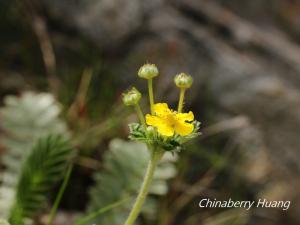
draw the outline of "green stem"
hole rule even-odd
[[[144,127],[145,131],[147,127],[146,125],[145,120],[145,119],[139,104],[136,104],[135,107],[136,112],[141,123]]]
[[[181,88],[180,91],[179,101],[178,106],[178,111],[177,109],[178,113],[181,113],[183,108],[184,102],[185,89],[186,90],[185,88]]]
[[[153,116],[154,112],[154,108],[153,110],[154,104],[154,100],[153,89],[153,85],[152,78],[150,79],[148,79],[148,87],[149,97],[150,105],[151,113]]]
[[[148,165],[144,178],[143,182],[138,195],[129,215],[124,225],[133,225],[138,216],[140,212],[149,190],[150,185],[153,178],[154,172],[158,162],[161,158],[162,156],[162,152],[160,151],[153,151],[153,153]]]
[[[51,210],[49,219],[47,225],[51,225],[53,221],[57,211],[59,205],[61,201],[62,197],[64,193],[70,178],[71,172],[72,174],[73,165],[69,165],[69,167],[68,168],[62,184],[57,195],[53,206]]]
[[[124,199],[111,204],[102,208],[97,211],[90,214],[85,217],[82,218],[77,221],[74,225],[81,225],[85,224],[89,221],[108,211],[123,204],[128,201],[128,197],[127,199]]]

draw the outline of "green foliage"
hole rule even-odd
[[[55,182],[62,177],[63,172],[70,157],[71,150],[70,145],[66,139],[59,135],[50,135],[44,138],[41,138],[33,148],[31,153],[23,164],[22,170],[16,190],[16,194],[15,201],[11,210],[10,219],[13,225],[23,224],[23,218],[29,218],[42,208],[46,201],[46,195]]]
[[[171,137],[167,138],[164,137],[160,135],[156,131],[150,134],[149,133],[146,135],[145,131],[142,125],[138,123],[133,123],[129,124],[130,135],[129,136],[130,139],[133,140],[146,143],[154,146],[158,146],[163,149],[167,151],[180,151],[182,148],[182,144],[183,144],[193,139],[197,136],[201,134],[199,132],[200,126],[200,122],[196,121],[194,121],[194,131],[190,134],[186,136],[175,135]]]
[[[127,202],[118,207],[111,210],[104,215],[99,217],[93,221],[95,224],[108,225],[114,224],[117,225],[121,225],[127,217],[142,182],[145,171],[150,157],[147,149],[145,145],[141,143],[123,141],[115,138],[110,144],[109,151],[105,153],[103,163],[103,169],[94,174],[95,184],[90,191],[90,201],[88,209],[89,212],[93,212],[110,204],[122,199],[129,199]],[[150,191],[150,195],[147,199],[142,211],[145,216],[150,216],[156,213],[157,205],[157,200],[154,196],[160,196],[166,194],[168,189],[167,180],[175,176],[176,174],[176,169],[172,162],[176,159],[170,154],[166,154],[164,158],[161,161],[156,170]]]
[[[19,183],[20,177],[24,167],[24,163],[34,149],[33,147],[41,137],[44,137],[50,134],[66,134],[66,124],[59,118],[60,110],[60,105],[57,103],[52,95],[46,93],[38,94],[28,92],[19,97],[13,96],[9,96],[4,99],[4,107],[0,108],[0,125],[2,132],[0,140],[6,151],[2,156],[1,165],[4,166],[4,170],[0,174],[0,217],[8,219],[12,205],[15,200],[16,195],[16,188]]]

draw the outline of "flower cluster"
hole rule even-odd
[[[148,86],[149,98],[151,113],[144,115],[139,105],[139,102],[141,98],[141,94],[135,87],[123,95],[123,101],[126,106],[134,106],[140,121],[140,123],[135,123],[129,124],[130,132],[130,139],[144,142],[150,146],[154,146],[167,151],[172,151],[179,150],[182,146],[182,144],[199,135],[200,122],[194,120],[194,115],[192,111],[186,113],[182,112],[183,108],[185,91],[191,87],[193,80],[191,76],[185,73],[181,73],[175,76],[174,81],[176,85],[180,90],[178,106],[177,110],[170,109],[167,103],[154,103],[152,79],[159,74],[158,68],[153,64],[145,64],[138,70],[138,76],[147,80],[148,82]]]

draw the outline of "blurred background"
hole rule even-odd
[[[83,0],[0,0],[0,100],[2,112],[14,104],[16,112],[9,115],[0,114],[0,157],[4,158],[10,148],[5,139],[14,138],[10,134],[21,130],[26,138],[38,125],[37,118],[53,106],[70,133],[78,154],[75,161],[75,169],[54,224],[71,224],[75,217],[104,203],[90,203],[104,192],[126,190],[126,183],[118,190],[107,188],[97,195],[97,185],[102,186],[105,181],[97,179],[109,164],[109,151],[118,145],[131,147],[132,143],[127,141],[129,121],[137,121],[133,111],[122,106],[120,93],[134,85],[146,94],[146,83],[137,77],[137,69],[146,62],[154,63],[159,67],[160,75],[154,82],[156,101],[165,101],[175,108],[178,97],[178,91],[172,81],[176,73],[185,72],[194,76],[194,85],[187,93],[185,109],[192,109],[197,120],[202,122],[202,136],[187,146],[172,165],[172,174],[166,182],[165,190],[153,195],[152,207],[160,210],[143,213],[137,224],[177,225],[213,225],[226,224],[293,225],[300,224],[300,160],[300,0],[253,0],[249,1],[229,0]],[[241,209],[204,209],[198,207],[199,200],[205,197],[218,199],[255,200],[262,198],[273,200],[291,200],[290,210],[263,208],[254,208],[249,211]],[[118,224],[117,213],[99,224]],[[41,225],[49,210],[44,210],[35,220]],[[48,209],[52,203],[59,184],[50,195]],[[4,127],[6,119],[12,121],[16,126]],[[148,106],[146,97],[143,101],[145,113]],[[120,170],[120,176],[126,176],[126,170]],[[43,128],[48,129],[47,123],[42,123]],[[52,99],[46,104],[43,98]],[[120,199],[118,194],[111,199]]]

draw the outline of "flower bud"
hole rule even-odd
[[[149,137],[154,137],[155,135],[155,128],[151,126],[148,126],[147,129],[147,133]]]
[[[126,93],[123,94],[123,103],[127,106],[132,106],[138,104],[138,102],[139,102],[141,98],[141,94],[137,89],[133,87],[131,90]]]
[[[174,79],[174,81],[177,87],[186,89],[190,88],[193,82],[193,78],[189,75],[185,73],[181,73],[177,75],[176,75]]]
[[[150,79],[154,77],[158,76],[159,72],[158,69],[155,64],[146,64],[144,65],[140,68],[138,72],[138,76],[145,79]]]

